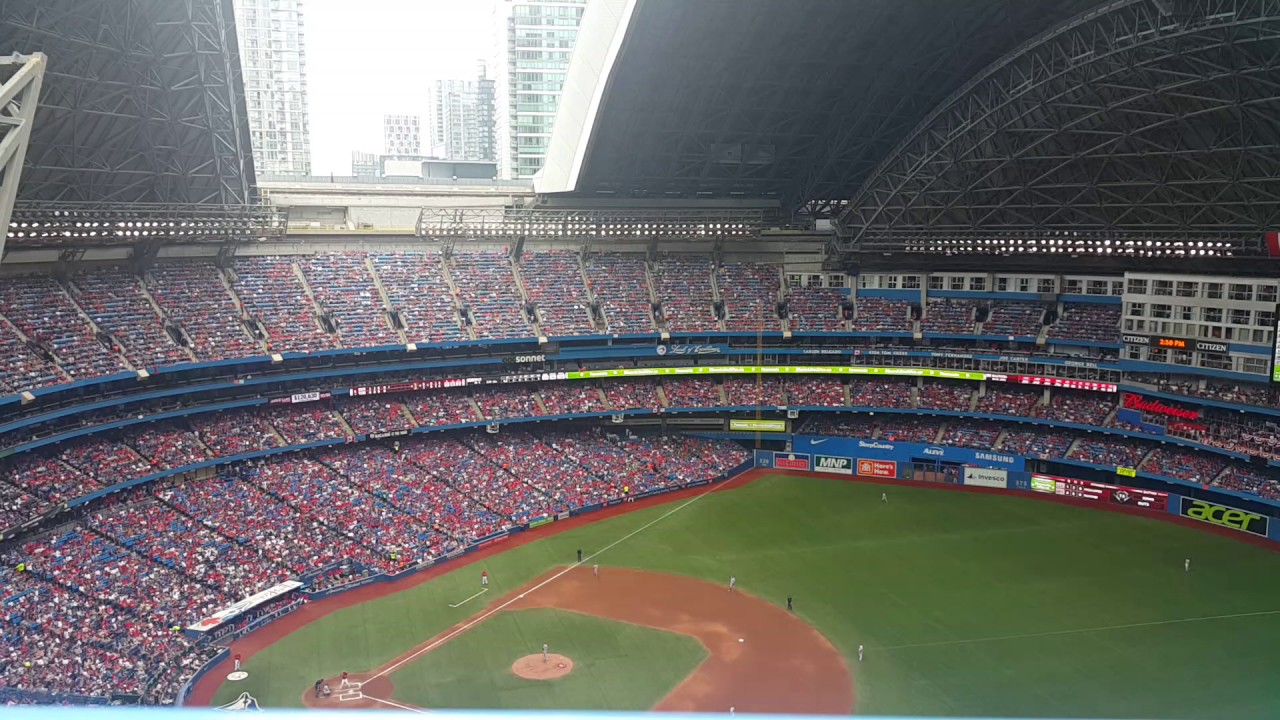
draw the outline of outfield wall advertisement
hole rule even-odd
[[[912,458],[924,458],[963,465],[1011,471],[1021,471],[1025,469],[1025,459],[1020,456],[999,452],[882,440],[871,440],[799,435],[794,438],[793,449],[798,452],[835,457],[844,457],[862,460],[882,460],[910,466]]]
[[[821,472],[846,475],[854,475],[854,458],[819,455],[815,455],[813,461],[813,469],[818,472]]]
[[[966,467],[963,470],[963,484],[968,485],[982,487],[1004,489],[1008,489],[1008,474],[1007,470]]]
[[[1169,510],[1169,493],[1146,489],[1108,484],[1072,478],[1033,474],[1031,478],[1031,490],[1071,498],[1089,500],[1163,512]]]
[[[1211,524],[1263,537],[1268,537],[1270,517],[1232,507],[1189,497],[1182,497],[1180,501],[1179,514],[1185,517]]]

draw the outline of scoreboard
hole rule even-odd
[[[1095,501],[1159,511],[1168,511],[1168,493],[1138,488],[1113,485],[1078,479],[1036,474],[1032,476],[1032,489],[1037,492],[1052,493],[1060,496]]]

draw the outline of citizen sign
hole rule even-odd
[[[1268,535],[1269,519],[1265,516],[1230,507],[1184,497],[1181,500],[1181,514],[1186,517],[1228,528],[1264,537]]]
[[[1122,342],[1126,344],[1147,346],[1151,344],[1151,340],[1148,336],[1125,334],[1122,337]]]
[[[1197,341],[1195,344],[1195,350],[1201,352],[1207,352],[1228,353],[1228,345],[1224,343],[1218,343],[1202,341]]]

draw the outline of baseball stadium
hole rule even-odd
[[[386,120],[387,152],[343,175],[311,172],[301,37],[326,0],[0,0],[0,563],[0,716],[36,719],[93,709],[108,714],[267,712],[422,714],[444,711],[1101,718],[1277,718],[1280,702],[1280,0],[489,0],[506,58],[440,103],[419,150],[417,117]],[[352,49],[350,99],[395,68]],[[315,95],[310,122],[342,124]],[[461,106],[487,112],[492,124],[451,119]]]

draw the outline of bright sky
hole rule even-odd
[[[493,0],[306,0],[304,7],[307,75],[313,174],[349,175],[352,150],[382,153],[382,115],[387,114],[414,114],[422,116],[425,141],[428,85],[436,79],[470,79],[476,77],[479,60],[490,62],[494,51]]]

